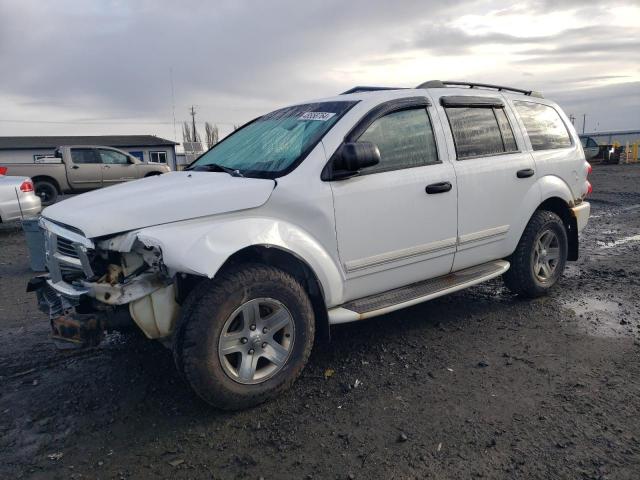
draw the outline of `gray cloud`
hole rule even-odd
[[[198,104],[202,119],[237,124],[282,104],[336,93],[350,87],[345,71],[352,75],[367,71],[367,67],[393,67],[426,53],[447,58],[472,53],[477,46],[520,47],[520,57],[500,73],[487,72],[474,80],[498,83],[521,82],[524,77],[535,88],[559,86],[553,82],[565,79],[567,87],[609,80],[604,78],[586,78],[616,72],[605,68],[615,51],[624,54],[623,60],[637,58],[639,28],[619,29],[596,24],[592,27],[569,28],[557,35],[533,38],[495,33],[477,35],[450,27],[451,20],[464,13],[480,13],[499,8],[482,0],[456,0],[449,2],[410,0],[399,2],[357,0],[348,2],[333,0],[301,2],[290,0],[264,2],[191,0],[179,3],[161,0],[83,2],[79,0],[40,1],[32,0],[0,0],[0,100],[11,98],[15,110],[52,112],[95,126],[95,133],[101,133],[99,123],[120,126],[121,133],[134,133],[136,119],[147,125],[158,125],[167,134],[171,117],[170,67],[173,71],[178,121],[185,118],[187,105]],[[576,8],[591,14],[605,10],[609,5],[579,1],[566,4],[533,2],[502,8],[497,15]],[[538,65],[564,62],[574,65],[558,78],[548,79],[527,71]],[[0,130],[30,134],[29,124],[0,123]],[[414,85],[422,78],[407,78],[397,84]],[[60,119],[35,117],[24,120],[56,122]],[[458,78],[470,79],[462,64]],[[0,122],[8,114],[0,111]],[[376,77],[365,82],[375,85]]]

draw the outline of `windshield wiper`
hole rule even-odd
[[[189,170],[199,171],[220,172],[228,173],[232,176],[237,177],[245,177],[239,169],[234,169],[217,164],[213,163],[212,164],[198,165],[188,169]]]

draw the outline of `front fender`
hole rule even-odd
[[[323,289],[326,305],[336,305],[342,297],[343,280],[338,266],[326,249],[310,234],[293,224],[282,220],[270,218],[244,218],[232,219],[228,218],[213,222],[163,226],[140,231],[137,235],[138,239],[147,246],[156,246],[161,249],[164,263],[169,269],[178,272],[195,274],[213,278],[221,267],[231,255],[247,247],[259,245],[276,247],[289,252],[306,262],[316,275]]]

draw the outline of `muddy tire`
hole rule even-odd
[[[538,210],[534,214],[527,225],[515,251],[508,260],[511,264],[510,268],[503,276],[504,283],[512,292],[527,298],[534,298],[544,295],[557,283],[565,268],[568,250],[568,245],[566,228],[558,215],[552,212],[542,210]]]
[[[303,287],[290,275],[278,269],[258,264],[251,264],[232,268],[215,279],[201,282],[189,295],[183,307],[183,315],[178,323],[173,349],[177,368],[196,393],[209,404],[218,408],[230,410],[251,407],[271,399],[288,389],[300,374],[308,359],[314,340],[315,321],[311,302]]]
[[[42,206],[48,206],[54,204],[57,200],[58,194],[58,190],[56,186],[53,182],[45,180],[36,180],[34,185],[35,193],[39,198],[40,196]]]

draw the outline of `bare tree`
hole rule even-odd
[[[202,151],[202,146],[201,142],[200,137],[195,126],[193,128],[186,120],[183,124],[183,143],[185,151],[197,153]]]
[[[205,122],[205,141],[208,148],[210,148],[217,144],[219,140],[219,130],[217,125],[213,125],[209,122]]]
[[[189,144],[193,142],[192,138],[191,131],[189,123],[185,121],[182,126],[183,141],[185,144]]]

